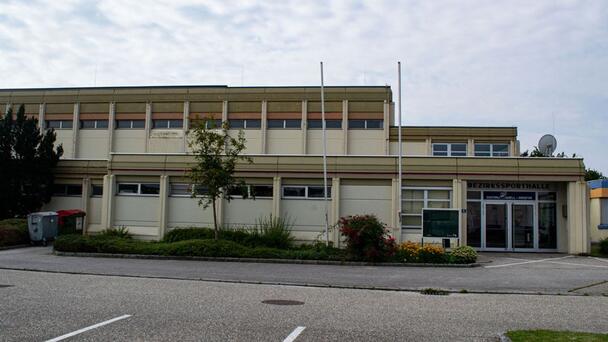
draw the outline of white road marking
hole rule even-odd
[[[521,262],[505,264],[486,266],[483,267],[485,268],[495,268],[520,265],[526,264],[537,263],[546,261],[564,259],[573,257],[571,254],[567,256],[556,258],[551,258],[536,260]]]
[[[92,325],[61,336],[45,341],[46,342],[57,342],[82,333],[114,322],[131,317],[131,315],[124,315],[109,320]]]
[[[291,332],[283,341],[284,342],[291,342],[295,340],[302,332],[305,328],[306,327],[300,326],[299,326]]]
[[[598,265],[590,265],[571,263],[563,262],[549,261],[548,262],[557,264],[566,265],[577,266],[590,267],[607,268],[608,268],[608,266]]]

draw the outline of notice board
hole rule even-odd
[[[425,209],[423,211],[423,237],[450,238],[459,238],[460,210],[458,209]]]

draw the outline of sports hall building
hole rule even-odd
[[[239,165],[237,175],[245,180],[254,198],[239,198],[218,203],[219,219],[224,226],[252,225],[258,217],[272,215],[289,217],[294,224],[294,235],[301,240],[312,240],[323,237],[324,216],[320,87],[269,87],[171,86],[166,87],[148,87],[21,89],[0,90],[0,111],[24,104],[27,115],[36,117],[43,128],[54,128],[65,152],[57,168],[55,194],[44,210],[82,208],[86,213],[86,233],[94,233],[112,226],[125,226],[139,238],[159,239],[168,231],[181,227],[213,225],[211,209],[203,210],[189,194],[188,173],[195,159],[188,152],[187,130],[195,120],[206,117],[229,122],[232,128],[244,130],[249,154],[254,163]],[[583,160],[575,158],[520,158],[517,128],[510,127],[403,127],[403,171],[401,190],[398,181],[398,129],[395,125],[394,104],[390,86],[373,87],[325,87],[325,108],[327,123],[327,165],[330,189],[329,220],[332,225],[342,216],[358,214],[376,214],[387,225],[399,241],[421,240],[422,208],[455,208],[461,210],[460,241],[451,241],[484,250],[509,251],[550,251],[581,253],[589,251],[589,195],[585,181]],[[333,229],[330,238],[339,244],[338,232]]]

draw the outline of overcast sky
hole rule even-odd
[[[317,85],[319,81],[318,61],[324,60],[326,85],[391,85],[396,100],[396,60],[403,61],[403,95],[404,125],[424,125],[518,126],[522,151],[532,147],[544,133],[552,133],[558,138],[558,150],[584,156],[587,166],[608,172],[608,1],[494,1],[429,1],[301,1],[173,1],[106,0],[14,1],[0,0],[0,88],[25,87],[207,84],[239,85]]]

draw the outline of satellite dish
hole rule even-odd
[[[538,148],[542,154],[546,157],[548,157],[552,156],[556,149],[557,145],[557,141],[555,137],[550,134],[546,134],[540,138],[538,145]]]

